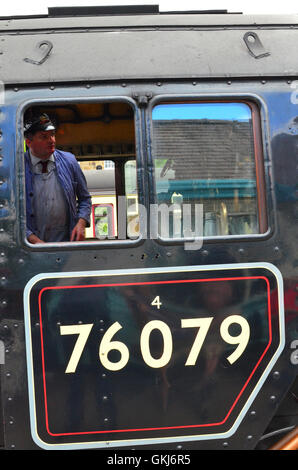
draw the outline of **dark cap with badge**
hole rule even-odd
[[[55,126],[52,122],[47,114],[44,113],[34,118],[25,123],[24,130],[25,137],[29,134],[33,134],[39,131],[46,131],[55,130]]]

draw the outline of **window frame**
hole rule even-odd
[[[256,199],[257,214],[260,233],[248,234],[222,235],[208,236],[200,236],[204,243],[242,241],[268,238],[272,232],[273,221],[270,219],[268,195],[267,186],[271,187],[268,183],[268,176],[265,171],[265,159],[267,155],[264,143],[266,140],[266,130],[263,124],[266,120],[267,113],[265,104],[259,96],[250,93],[232,94],[227,93],[223,94],[213,94],[198,94],[194,95],[172,94],[165,94],[156,96],[151,100],[147,111],[148,115],[147,120],[147,132],[150,137],[150,143],[148,153],[148,163],[151,170],[149,177],[150,191],[150,204],[157,204],[156,182],[154,172],[154,160],[152,146],[154,139],[153,123],[152,114],[155,107],[162,104],[211,103],[239,103],[248,105],[251,110],[254,154],[255,158]],[[157,240],[160,244],[173,245],[178,245],[188,242],[194,241],[194,237],[190,238],[163,238],[159,233]]]
[[[124,239],[113,239],[107,240],[103,239],[85,240],[87,241],[48,242],[44,244],[32,244],[26,239],[26,202],[24,152],[24,117],[27,110],[32,107],[42,106],[46,107],[51,106],[53,107],[65,104],[70,105],[96,103],[124,103],[131,106],[134,115],[135,153],[136,168],[140,169],[136,171],[136,177],[137,193],[140,203],[145,204],[144,185],[144,179],[143,170],[144,166],[143,159],[141,122],[141,111],[135,100],[128,96],[122,95],[100,95],[100,90],[97,88],[97,95],[83,97],[78,92],[78,97],[62,96],[50,98],[39,98],[27,99],[22,102],[18,108],[17,113],[17,121],[16,140],[17,148],[22,149],[21,154],[21,165],[20,184],[21,192],[20,197],[23,202],[20,208],[20,213],[21,217],[25,222],[21,226],[21,239],[26,247],[34,251],[60,251],[71,250],[92,249],[101,247],[108,248],[136,246],[143,242],[143,226],[140,231],[139,236],[133,239],[128,238]],[[142,220],[139,221],[142,225]]]

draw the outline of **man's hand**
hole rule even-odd
[[[85,219],[80,218],[77,223],[72,232],[71,235],[70,241],[84,241],[85,239],[85,233],[86,223]]]
[[[41,243],[45,243],[45,242],[35,235],[34,234],[30,234],[32,235],[29,235],[28,240],[31,244]]]

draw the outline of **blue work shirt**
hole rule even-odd
[[[69,212],[69,237],[79,218],[85,219],[87,223],[87,227],[90,226],[91,198],[87,186],[85,177],[74,155],[68,152],[55,150],[53,154],[55,160],[57,176],[65,195]],[[27,222],[26,237],[36,232],[37,228],[35,224],[32,201],[34,194],[34,187],[33,183],[34,175],[32,171],[29,150],[25,154],[25,167],[26,189],[26,216]]]

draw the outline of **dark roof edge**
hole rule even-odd
[[[48,14],[20,15],[16,15],[0,16],[0,20],[5,19],[30,19],[64,17],[77,17],[111,16],[144,15],[186,15],[193,14],[198,15],[229,14],[242,14],[242,12],[229,12],[224,9],[195,10],[177,11],[159,11],[159,5],[121,5],[115,6],[92,6],[48,7]]]
[[[159,14],[159,5],[123,5],[115,6],[82,6],[54,7],[48,7],[48,17],[57,17],[82,16],[102,16],[109,15],[107,16],[130,15]]]

